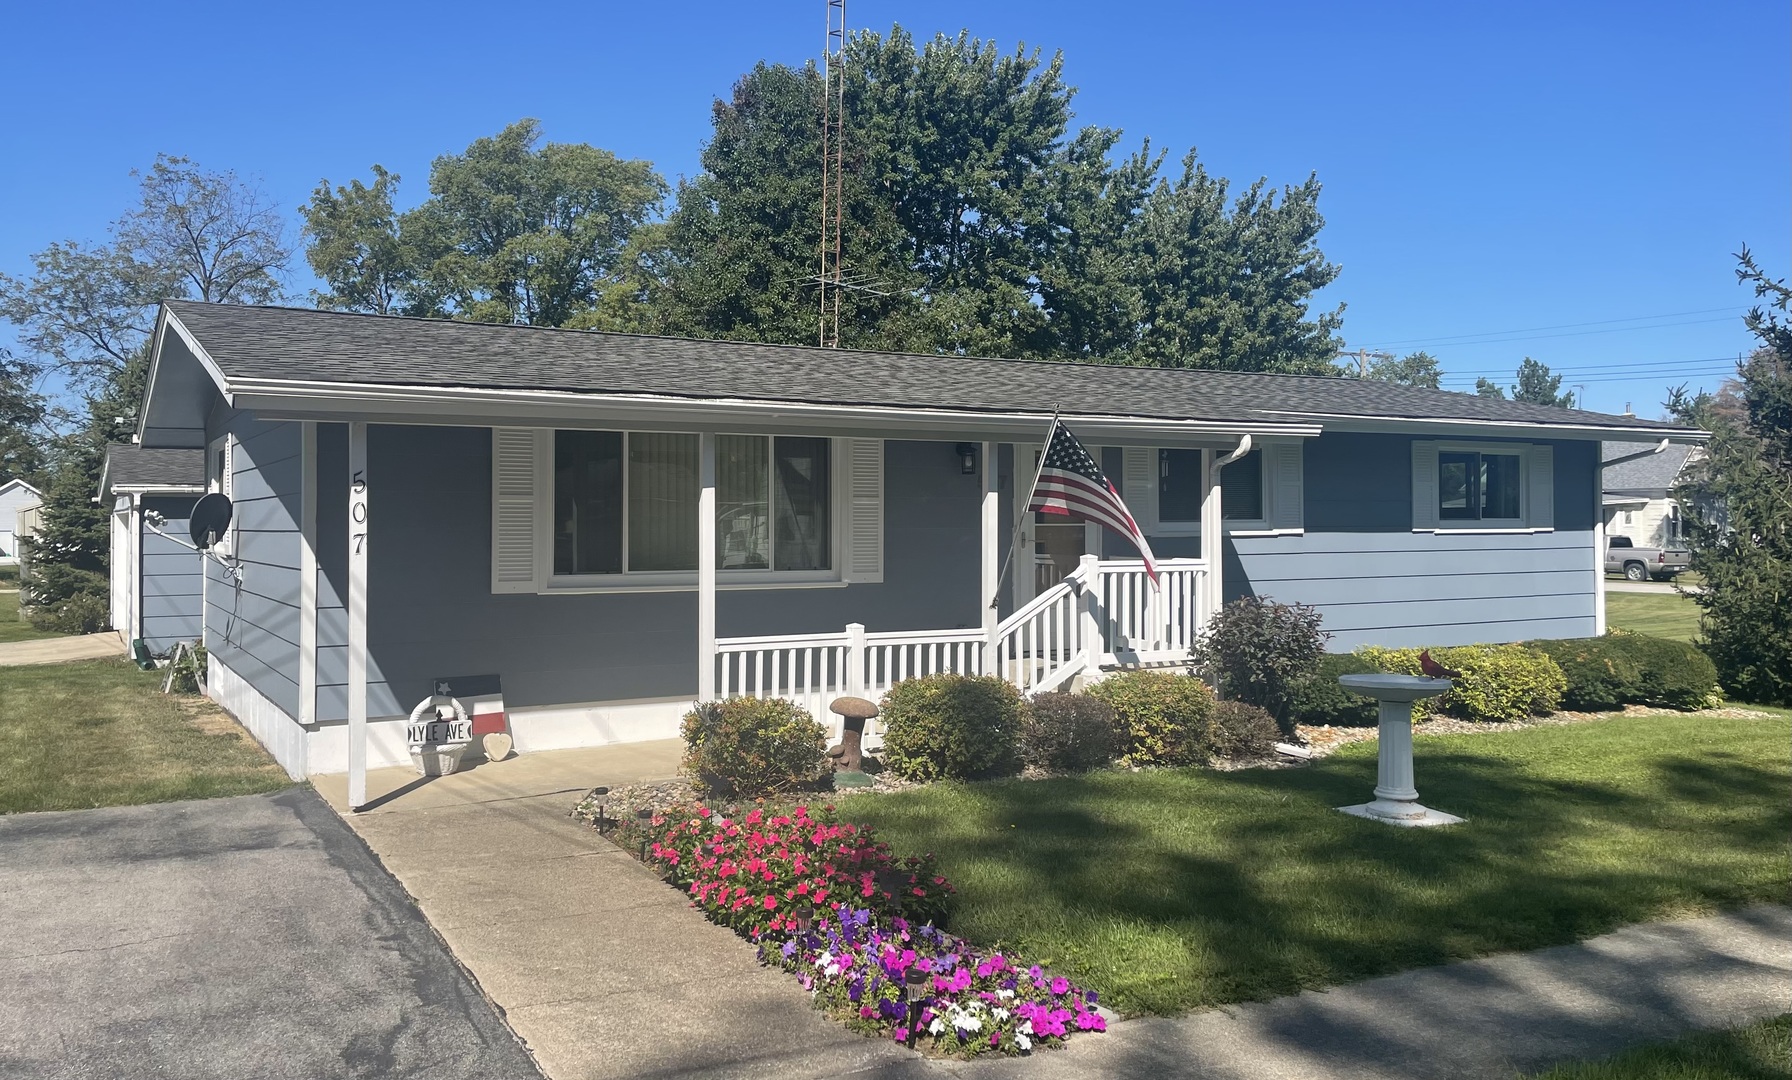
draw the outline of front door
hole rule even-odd
[[[1031,513],[1025,515],[1015,557],[1014,588],[1015,607],[1019,607],[1075,571],[1082,556],[1099,550],[1099,526],[1069,521],[1061,515]],[[1023,478],[1020,482],[1027,485],[1036,474],[1043,449],[1040,444],[1023,444],[1016,447],[1016,461],[1026,466],[1016,470]],[[1091,451],[1099,456],[1099,448]]]

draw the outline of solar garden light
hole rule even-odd
[[[794,911],[797,929],[800,933],[807,934],[811,928],[814,911],[813,906],[806,901],[797,905]]]
[[[638,824],[641,830],[640,841],[640,858],[644,863],[647,857],[648,841],[647,829],[650,825],[653,814],[653,810],[649,807],[642,807],[636,813]]]
[[[605,815],[605,800],[610,790],[607,786],[599,786],[591,790],[589,797],[594,797],[599,800],[597,820],[597,829],[601,834],[604,830],[607,823]]]
[[[919,1016],[929,977],[929,973],[916,964],[908,969],[904,975],[904,993],[908,1009],[908,1037],[905,1044],[911,1049],[915,1046]]]

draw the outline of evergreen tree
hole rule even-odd
[[[1504,389],[1492,381],[1484,377],[1477,378],[1475,392],[1478,396],[1504,399],[1506,395]]]
[[[1576,396],[1571,392],[1559,393],[1563,376],[1552,374],[1547,366],[1529,357],[1524,357],[1516,373],[1516,383],[1511,389],[1512,400],[1563,408],[1574,408]]]
[[[0,486],[18,478],[41,488],[43,483],[42,471],[45,463],[43,446],[48,410],[46,400],[35,389],[37,373],[30,365],[16,359],[6,350],[0,347]]]
[[[1784,281],[1767,278],[1744,248],[1737,276],[1767,303],[1751,311],[1744,321],[1762,343],[1739,367],[1732,409],[1719,397],[1672,395],[1669,407],[1682,417],[1707,423],[1713,435],[1676,493],[1686,518],[1694,568],[1705,579],[1704,589],[1690,594],[1703,610],[1703,645],[1717,666],[1726,692],[1745,701],[1792,705],[1792,325],[1787,321],[1792,295]]]

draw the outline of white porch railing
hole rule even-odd
[[[876,698],[903,679],[939,673],[974,675],[998,673],[1029,695],[1060,688],[1078,675],[1109,667],[1167,666],[1182,663],[1208,617],[1207,565],[1199,559],[1164,560],[1158,564],[1159,585],[1153,590],[1139,560],[1104,561],[1086,555],[1078,569],[1000,621],[989,641],[981,628],[867,633],[861,624],[851,624],[840,633],[727,638],[716,641],[717,696],[781,697],[796,702],[825,723],[836,721],[827,711],[829,701],[844,694]]]

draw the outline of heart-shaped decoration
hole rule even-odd
[[[509,756],[513,748],[513,739],[508,733],[498,732],[491,732],[483,736],[482,748],[487,759],[494,762],[503,760]]]

